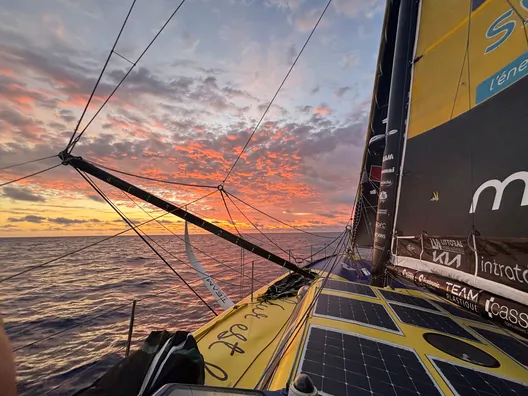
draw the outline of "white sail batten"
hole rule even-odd
[[[190,263],[209,291],[217,301],[221,308],[225,310],[229,308],[234,305],[234,304],[218,285],[215,281],[207,272],[200,263],[194,254],[190,243],[190,239],[188,229],[188,224],[189,223],[185,222],[185,248],[187,257]]]

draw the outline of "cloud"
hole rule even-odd
[[[323,103],[318,107],[314,108],[313,111],[315,114],[323,116],[332,114],[333,110],[330,108],[329,108],[327,104]]]
[[[43,196],[35,194],[31,189],[27,188],[5,187],[3,189],[3,196],[15,200],[23,201],[38,202],[43,202],[46,200]]]
[[[312,94],[318,93],[320,89],[320,86],[315,86],[317,87],[312,88],[310,92]]]
[[[341,87],[335,90],[335,93],[337,97],[342,98],[347,92],[351,90],[351,87],[347,86],[343,87]]]
[[[339,64],[342,68],[347,69],[351,68],[354,66],[358,65],[359,61],[359,57],[354,53],[343,54],[339,63]]]
[[[337,14],[341,14],[347,17],[351,18],[355,18],[363,16],[369,18],[371,18],[378,13],[383,11],[385,2],[382,0],[333,0],[332,5]]]
[[[274,6],[286,11],[295,11],[303,4],[305,0],[267,0],[265,4],[270,6]]]
[[[191,36],[188,32],[184,31],[182,35],[181,40],[185,49],[190,51],[194,51],[198,45],[200,41],[198,38]]]
[[[14,218],[12,217],[8,218],[8,221],[13,222],[22,222],[39,223],[39,224],[46,220],[46,217],[44,217],[33,215],[26,215],[26,216],[18,218]]]
[[[295,17],[294,16],[293,22],[294,26],[301,32],[310,32],[314,27],[321,15],[323,9],[316,8],[312,8],[314,9],[309,9],[302,12]],[[328,20],[323,17],[318,25],[318,29],[322,29],[328,26],[329,24]]]

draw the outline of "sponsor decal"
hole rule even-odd
[[[474,213],[477,207],[478,201],[482,192],[489,188],[495,189],[495,195],[491,211],[499,210],[505,188],[514,181],[524,181],[524,190],[523,192],[520,206],[528,206],[528,171],[520,171],[514,173],[506,178],[502,182],[496,179],[489,180],[480,185],[474,193],[471,205],[468,213]],[[527,69],[528,67],[528,61],[527,63]]]
[[[446,266],[452,266],[454,263],[457,270],[461,265],[461,254],[452,255],[451,256],[449,252],[439,252],[435,250],[432,255],[434,263],[438,263],[442,264]]]
[[[486,38],[489,39],[495,40],[493,43],[486,47],[484,54],[487,54],[493,51],[502,45],[505,41],[509,39],[513,33],[516,27],[517,22],[514,17],[513,9],[510,8],[505,12],[495,19],[488,28],[485,34]]]
[[[377,191],[378,190],[374,189],[370,191],[371,196],[372,195],[376,195],[377,193]]]
[[[383,202],[388,198],[388,196],[387,192],[383,191],[382,190],[379,194],[379,199],[382,203]]]
[[[375,236],[375,238],[382,239],[386,239],[386,235],[383,233],[377,233],[376,231]]]
[[[383,158],[382,162],[389,161],[387,160],[392,160],[394,159],[393,154],[386,154],[388,155],[384,155]]]
[[[424,236],[424,248],[421,259],[440,265],[453,268],[464,272],[474,274],[475,270],[475,256],[467,244],[467,238],[446,238],[430,237]]]
[[[439,201],[439,193],[437,192],[433,192],[432,195],[432,199],[431,197],[430,201],[435,202]]]
[[[386,215],[388,213],[387,209],[378,209],[377,213],[382,215]]]
[[[390,167],[392,168],[383,169],[381,173],[384,174],[394,173],[395,169],[394,167]]]
[[[386,222],[380,222],[376,221],[376,227],[382,229],[386,229]]]
[[[528,307],[522,305],[517,303],[497,296],[493,296],[488,293],[482,293],[482,298],[479,305],[482,307],[485,312],[486,316],[493,320],[501,322],[512,329],[522,334],[528,334]]]
[[[477,290],[470,287],[469,286],[447,281],[446,284],[446,291],[460,298],[477,303],[478,301],[479,292]]]
[[[388,187],[392,185],[393,184],[393,180],[382,180],[380,183],[381,186],[386,186]]]
[[[393,129],[387,132],[388,137],[389,136],[393,135],[397,133],[398,133],[398,129]]]

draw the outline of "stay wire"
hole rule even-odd
[[[59,164],[52,166],[45,169],[28,175],[0,184],[0,188],[1,187],[20,181],[43,173],[58,167],[62,165],[63,164]]]
[[[292,71],[299,59],[310,40],[330,5],[332,0],[329,0],[310,33],[304,44],[275,93],[265,110],[260,119],[254,128],[247,141],[240,152],[232,165],[226,175],[222,183],[223,184],[225,183],[231,174],[242,155],[249,144],[260,125],[267,114],[272,105]]]
[[[175,233],[162,223],[157,220],[155,221],[166,230],[192,248],[207,256],[226,268],[235,272],[243,276],[244,278],[244,274],[226,264],[196,247],[191,244],[186,242],[184,238],[181,237]],[[204,275],[206,275],[220,282],[223,282],[232,286],[238,287],[238,285],[216,278],[215,278],[219,273],[211,275],[197,270],[194,270]],[[123,191],[124,194],[137,206],[145,213],[152,218],[154,217],[142,207],[128,194]],[[173,257],[182,262],[189,267],[195,269],[192,266],[180,259],[174,256]],[[264,282],[260,282],[254,278],[254,280],[262,284],[266,284]],[[167,251],[168,254],[173,254]]]
[[[232,216],[226,201],[224,195],[224,191],[222,190],[220,190],[221,196],[227,212],[231,222],[236,231],[241,238],[242,236],[242,235],[238,229]]]
[[[150,220],[148,220],[133,227],[128,228],[115,234],[83,247],[69,252],[40,264],[36,265],[4,278],[0,279],[0,283],[10,280],[24,274],[43,267],[48,265],[54,262],[70,256],[109,240],[126,233],[130,231],[135,228],[138,228],[149,223],[174,212],[174,211],[168,211],[158,216],[154,217]],[[217,191],[213,191],[205,195],[190,202],[185,205],[190,205],[212,195]]]
[[[224,192],[252,209],[271,219],[291,228],[303,233],[315,236],[321,238],[332,239],[333,237],[324,236],[313,233],[299,228],[289,224],[262,211],[238,197],[224,189]]]
[[[219,316],[216,312],[185,280],[165,259],[145,238],[137,229],[134,225],[132,221],[128,219],[126,215],[120,211],[110,199],[106,197],[105,193],[97,187],[97,185],[86,175],[82,172],[77,169],[76,170],[94,189],[120,216],[136,233],[147,245],[172,271],[199,299],[215,316]]]
[[[37,159],[24,162],[7,166],[0,168],[0,171],[16,167],[24,165],[41,161],[57,157],[56,155],[53,155],[49,156]]]
[[[130,15],[135,5],[136,1],[137,0],[133,0],[125,19],[122,25],[111,49],[101,71],[88,100],[79,119],[72,135],[67,145],[66,150],[70,147],[77,133],[81,123],[86,113],[98,87],[106,69],[108,65],[112,55],[114,52],[123,31],[126,25]]]
[[[184,186],[200,188],[218,189],[218,186],[203,185],[171,181],[154,178],[139,175],[119,170],[90,161],[86,161],[95,166],[117,173],[146,180],[158,182],[167,184]]]
[[[258,228],[241,210],[235,202],[231,199],[230,195],[227,195],[228,198],[248,222],[261,234],[271,243],[277,248],[283,252],[284,253],[290,255],[291,252],[289,252],[285,250],[276,243]],[[295,260],[296,260],[296,256],[292,256]]]
[[[175,10],[170,16],[164,24],[159,30],[154,37],[132,65],[103,103],[77,137],[72,142],[69,146],[69,153],[71,153],[75,146],[87,129],[96,118],[122,84],[152,45],[180,9],[187,0],[182,0]]]

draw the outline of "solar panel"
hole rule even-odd
[[[498,348],[515,360],[528,368],[528,346],[520,341],[510,336],[497,333],[487,330],[471,326],[471,328],[488,341],[493,344]]]
[[[415,309],[397,304],[390,304],[391,307],[403,323],[409,324],[457,336],[466,338],[474,341],[478,341],[474,336],[467,331],[460,325],[450,318],[442,315]]]
[[[431,359],[455,394],[465,395],[506,396],[510,395],[517,396],[528,394],[528,384],[515,381],[514,380],[500,377],[473,369],[434,358]]]
[[[422,308],[431,309],[429,310],[440,311],[425,299],[409,295],[398,293],[391,292],[384,290],[378,290],[383,296],[386,300],[397,302],[418,307]]]
[[[365,395],[439,395],[439,390],[413,350],[357,335],[353,335],[332,330],[311,326],[304,348],[299,371],[309,375],[318,390],[330,395],[346,395],[350,396]]]
[[[325,294],[321,294],[318,299],[315,311],[315,315],[338,319],[371,327],[395,332],[401,334],[398,327],[390,316],[386,309],[382,304],[370,302],[343,297]]]
[[[439,305],[448,312],[452,315],[461,318],[485,323],[486,321],[478,315],[457,307],[457,306],[450,304],[451,303],[442,302],[435,300],[434,302]]]
[[[378,298],[374,292],[369,286],[355,283],[339,281],[335,280],[328,280],[325,285],[325,289],[335,290],[366,296],[372,297],[374,298]]]

